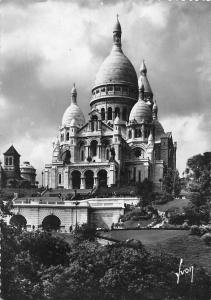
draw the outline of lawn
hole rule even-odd
[[[145,245],[147,249],[155,251],[162,250],[178,257],[184,259],[184,263],[190,264],[192,265],[196,264],[206,268],[207,271],[211,273],[211,247],[206,246],[200,237],[193,236],[189,235],[189,231],[181,230],[152,230],[117,230],[101,234],[104,236],[110,237],[121,241],[129,239],[136,239],[141,241]]]
[[[170,201],[165,204],[156,205],[152,205],[161,211],[165,211],[169,209],[169,208],[176,207],[177,207],[182,210],[183,208],[184,207],[188,205],[189,201],[188,199],[175,199],[172,201]]]

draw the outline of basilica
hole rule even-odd
[[[51,164],[45,164],[44,181],[45,186],[50,188],[79,189],[91,189],[103,186],[128,186],[142,182],[146,178],[152,181],[156,189],[162,188],[162,180],[167,168],[176,169],[176,145],[173,141],[171,132],[165,132],[158,118],[158,107],[148,80],[145,62],[141,63],[139,79],[132,64],[123,52],[121,41],[121,27],[118,18],[113,29],[113,43],[111,51],[100,67],[96,77],[94,85],[91,91],[90,110],[87,121],[77,102],[77,90],[74,84],[71,93],[71,101],[64,113],[59,131],[59,137],[53,145],[52,159]]]

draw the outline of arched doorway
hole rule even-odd
[[[27,223],[27,222],[24,216],[20,215],[15,215],[11,217],[10,222],[11,225],[17,227],[25,228]]]
[[[98,183],[99,187],[107,187],[107,171],[105,170],[100,170],[98,173]]]
[[[85,175],[85,188],[88,189],[92,189],[94,184],[94,175],[93,171],[89,170],[87,170],[84,175]]]
[[[75,189],[80,189],[81,179],[81,173],[79,171],[75,170],[76,171],[73,171],[71,175],[72,177],[72,188]]]
[[[42,226],[43,230],[48,230],[46,231],[55,230],[59,230],[61,223],[60,219],[56,216],[54,215],[50,215],[46,217],[45,217],[42,223]]]

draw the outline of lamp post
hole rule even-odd
[[[77,221],[77,207],[80,203],[80,202],[76,200],[74,203],[76,208],[76,220],[75,229],[76,231],[78,226]]]
[[[42,173],[42,188],[43,186],[43,178],[44,172],[42,171],[41,175]]]

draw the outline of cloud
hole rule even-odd
[[[23,151],[23,157],[40,169],[40,161],[49,161],[50,142],[58,133],[58,129],[64,112],[70,101],[70,91],[75,81],[78,92],[78,103],[83,108],[84,114],[88,115],[90,97],[96,74],[101,64],[110,51],[112,43],[112,28],[118,12],[122,27],[123,51],[130,59],[138,72],[141,61],[145,57],[148,70],[148,75],[159,109],[160,119],[164,121],[166,131],[172,130],[173,136],[178,142],[178,164],[182,170],[189,155],[208,150],[211,146],[210,139],[211,125],[209,121],[211,108],[210,96],[211,92],[211,61],[210,18],[211,6],[206,3],[195,3],[160,1],[110,1],[86,0],[74,1],[53,1],[11,0],[1,2],[2,20],[1,43],[1,85],[0,106],[1,110],[0,121],[1,134],[0,145],[2,152],[12,143]]]

